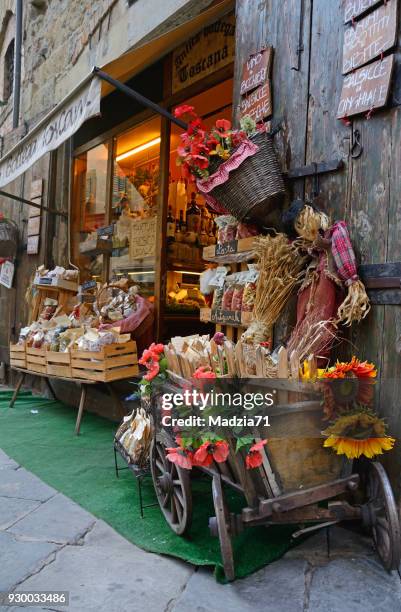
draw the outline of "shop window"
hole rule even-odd
[[[199,307],[205,304],[199,290],[199,277],[205,266],[202,256],[203,247],[216,243],[216,227],[214,221],[216,214],[206,206],[205,199],[196,191],[196,185],[182,176],[181,168],[177,164],[177,148],[180,144],[181,128],[172,124],[170,146],[170,162],[167,234],[168,240],[166,313],[172,317],[172,326],[169,332],[186,333],[179,326],[175,314],[192,315],[195,321],[199,321]],[[230,119],[232,112],[232,95],[233,81],[230,79],[182,103],[194,106],[196,111],[202,118],[204,124],[208,129],[220,118]]]
[[[156,238],[156,229],[158,210],[160,135],[161,122],[158,116],[118,136],[115,143],[115,155],[113,166],[111,210],[111,220],[114,224],[113,250],[110,262],[110,274],[112,278],[127,276],[140,286],[141,294],[150,298],[154,293]]]
[[[81,273],[81,281],[103,277],[104,270],[103,265],[102,243],[97,238],[97,230],[108,223],[107,200],[107,172],[109,147],[104,143],[78,156],[74,161],[74,212],[72,216],[73,228],[73,238],[72,245],[74,261],[79,265]]]
[[[4,64],[3,97],[4,101],[8,100],[12,94],[13,90],[14,72],[14,39],[9,44],[6,51],[4,58]]]

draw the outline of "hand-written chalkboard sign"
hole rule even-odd
[[[354,18],[356,18],[364,13],[372,7],[381,2],[381,0],[345,0],[344,20],[345,24],[350,21]]]
[[[337,118],[341,118],[370,111],[385,106],[387,102],[390,88],[391,78],[394,62],[394,54],[380,60],[358,69],[354,72],[345,76],[339,105],[338,109]]]
[[[218,256],[223,256],[229,254],[233,254],[237,253],[238,247],[238,241],[236,240],[231,240],[231,241],[220,243],[217,244],[215,248],[215,255]]]
[[[244,65],[240,89],[240,94],[243,95],[261,85],[265,84],[269,77],[270,76],[273,56],[273,47],[268,47],[255,54],[251,55]]]
[[[272,113],[272,101],[270,79],[266,83],[260,86],[248,95],[243,97],[240,103],[240,117],[249,116],[256,122],[262,121],[265,117],[269,117]]]
[[[343,59],[343,73],[345,74],[367,63],[395,45],[397,38],[397,0],[389,0],[386,4],[379,7],[368,15],[346,29],[344,36]]]
[[[211,321],[218,324],[237,325],[241,325],[241,311],[229,311],[217,309],[212,309],[211,314]]]

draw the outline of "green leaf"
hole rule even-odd
[[[237,452],[242,448],[249,445],[249,446],[253,444],[254,438],[253,436],[245,436],[243,437],[237,438],[236,447],[236,452]]]

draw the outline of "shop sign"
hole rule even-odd
[[[233,240],[221,243],[217,243],[215,249],[215,256],[222,256],[230,254],[234,254],[237,253],[238,247],[238,241],[236,240]]]
[[[347,117],[361,113],[368,112],[386,105],[388,98],[394,61],[394,55],[391,55],[361,68],[345,76],[342,89],[340,102],[338,109],[337,118]]]
[[[137,220],[133,220],[131,228],[130,244],[129,249],[129,256],[130,260],[140,259],[151,256],[155,256],[157,221],[157,216]]]
[[[266,49],[262,49],[257,53],[250,56],[243,66],[243,71],[240,89],[240,94],[243,95],[261,85],[265,84],[270,75],[272,63],[273,52],[272,47],[267,47]]]
[[[86,120],[100,112],[101,81],[97,78],[93,78],[67,101],[57,106],[47,121],[40,123],[7,154],[0,161],[0,188],[5,186],[23,173],[45,154],[57,148],[66,140],[73,135]]]
[[[235,52],[235,17],[233,12],[212,24],[204,27],[201,31],[191,37],[173,52],[172,59],[172,89],[173,93],[187,87],[229,64],[234,62]]]
[[[81,285],[81,291],[83,292],[87,290],[92,289],[97,287],[97,282],[94,280],[90,280],[83,282]]]
[[[387,3],[381,6],[353,25],[351,25],[345,30],[343,52],[343,73],[345,74],[367,63],[392,47],[396,44],[397,36],[397,0],[388,0]]]
[[[2,265],[0,271],[0,284],[10,289],[12,288],[14,272],[15,267],[13,263],[9,261],[5,261]]]
[[[344,22],[346,23],[364,13],[369,9],[377,4],[381,3],[381,0],[345,0],[344,18]]]
[[[240,117],[249,116],[257,123],[272,114],[272,101],[270,79],[263,85],[262,85],[248,95],[243,97],[240,103]]]

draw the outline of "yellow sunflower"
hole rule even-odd
[[[334,449],[339,455],[344,454],[350,459],[358,458],[362,455],[371,458],[393,448],[395,439],[387,435],[384,421],[374,414],[366,410],[361,409],[357,412],[339,417],[332,425],[322,432],[327,438],[324,443],[324,447],[329,447]]]

